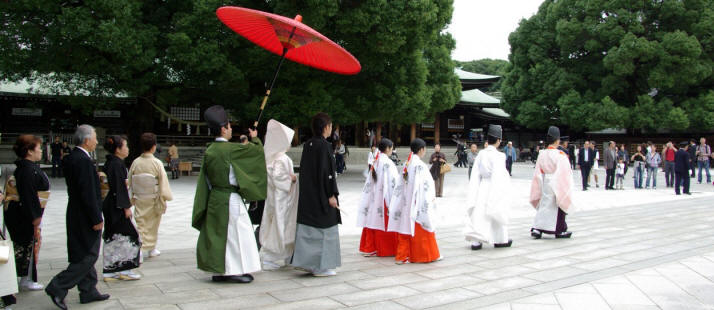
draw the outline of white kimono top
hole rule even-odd
[[[401,234],[414,235],[415,223],[419,223],[425,231],[435,232],[434,221],[436,217],[435,210],[435,190],[434,181],[428,168],[424,162],[415,154],[411,153],[402,170],[402,177],[399,178],[392,197],[390,205],[389,214],[388,231],[395,231]]]
[[[377,180],[375,182],[370,172],[367,174],[360,201],[357,218],[357,226],[386,231],[384,217],[384,206],[390,209],[391,198],[400,176],[394,163],[385,153],[378,152],[375,160],[373,164],[373,169],[377,176]]]

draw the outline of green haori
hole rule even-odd
[[[227,142],[215,142],[209,145],[204,156],[197,183],[192,218],[192,227],[200,231],[197,246],[197,264],[199,269],[209,272],[221,274],[225,273],[225,258],[229,212],[229,204],[230,194],[236,190],[229,182],[229,167],[232,167],[240,188],[238,192],[243,199],[250,201],[264,200],[266,196],[267,184],[267,174],[263,146],[259,139],[253,138],[252,142],[246,145]]]

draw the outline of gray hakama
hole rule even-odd
[[[291,264],[292,266],[301,268],[312,271],[332,269],[341,266],[341,262],[339,236],[338,225],[330,226],[332,227],[322,229],[298,223],[296,231],[295,249]]]

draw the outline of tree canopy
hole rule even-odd
[[[56,88],[91,96],[80,105],[89,110],[107,106],[107,102],[95,98],[120,94],[150,100],[161,105],[203,105],[221,104],[235,111],[234,115],[247,124],[257,116],[258,107],[279,58],[256,46],[234,33],[216,18],[215,10],[226,2],[215,0],[178,0],[154,1],[126,0],[27,0],[0,2],[0,71],[6,79],[38,81]],[[338,43],[360,60],[363,70],[356,76],[342,76],[324,72],[287,61],[283,66],[265,115],[291,125],[305,125],[316,111],[329,112],[338,123],[346,124],[367,121],[417,122],[454,105],[460,97],[460,86],[450,54],[455,44],[451,36],[443,31],[450,22],[453,9],[453,0],[280,1],[242,0],[231,4],[292,17],[301,14],[305,23]],[[150,113],[147,109],[140,106],[139,111]]]
[[[512,65],[502,85],[503,107],[517,122],[530,128],[543,128],[552,124],[566,125],[577,131],[610,128],[625,128],[633,130],[668,128],[674,130],[712,130],[714,123],[714,0],[658,0],[636,1],[606,0],[546,0],[535,15],[520,22],[519,28],[510,35],[511,52],[509,59]]]

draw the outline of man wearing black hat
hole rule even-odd
[[[254,278],[249,273],[261,271],[261,264],[252,224],[244,200],[251,201],[266,200],[267,174],[263,147],[256,130],[250,130],[251,142],[246,144],[228,142],[232,137],[232,129],[225,111],[222,106],[212,106],[205,111],[204,116],[208,126],[216,136],[215,142],[210,144],[205,153],[198,178],[192,217],[192,227],[200,231],[197,244],[197,263],[199,269],[213,273],[212,281],[219,282],[250,283]]]
[[[510,177],[503,163],[506,159],[506,155],[498,151],[502,136],[502,129],[500,125],[489,125],[487,138],[488,146],[477,155],[474,161],[467,200],[467,213],[469,217],[466,222],[465,233],[465,239],[470,242],[472,251],[482,249],[482,243],[493,243],[495,248],[510,247],[512,242],[508,237],[508,230],[509,212],[511,200],[511,194]]]
[[[535,173],[532,182],[530,200],[531,204],[537,211],[531,234],[533,238],[540,239],[543,233],[554,234],[556,238],[570,238],[572,233],[567,231],[567,225],[565,221],[566,212],[573,203],[572,198],[572,191],[574,186],[572,172],[567,154],[557,149],[560,143],[560,130],[554,126],[550,126],[546,140],[548,145],[546,150],[541,151],[536,163]]]
[[[690,146],[687,141],[680,142],[680,148],[675,154],[675,191],[676,195],[680,195],[680,186],[683,187],[683,194],[691,195],[689,190],[690,178],[689,171],[691,159],[688,150]]]

